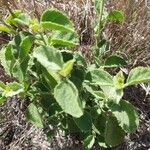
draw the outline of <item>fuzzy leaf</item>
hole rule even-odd
[[[109,117],[107,120],[105,131],[105,140],[106,144],[110,146],[111,147],[116,146],[120,144],[124,141],[125,133],[118,124],[117,120],[115,120],[117,119],[113,117]]]
[[[95,137],[93,135],[89,135],[83,142],[83,144],[84,148],[89,150],[90,149],[91,149],[95,142]]]
[[[32,103],[28,106],[28,107],[26,111],[26,116],[29,121],[35,125],[40,128],[43,128],[43,124],[42,119],[40,115],[37,107]]]
[[[105,95],[104,94],[102,91],[95,91],[89,86],[88,85],[84,84],[84,88],[96,98],[99,99],[105,99]]]
[[[0,32],[3,31],[1,32],[6,32],[11,33],[9,32],[14,31],[12,29],[4,25],[0,24]]]
[[[127,65],[127,63],[122,57],[114,55],[115,56],[111,56],[107,58],[105,62],[105,66],[109,66],[114,67],[123,66]]]
[[[44,46],[40,46],[36,48],[35,48],[33,53],[33,57],[35,57],[40,64],[49,72],[51,76],[55,78],[55,80],[58,80],[56,81],[60,80],[60,79],[57,73],[62,68],[64,63],[63,61],[62,54],[57,50],[52,47]]]
[[[21,59],[21,63],[22,62],[24,58],[28,55],[33,43],[33,37],[29,36],[27,36],[21,41],[20,46],[21,49],[19,57]]]
[[[69,31],[73,32],[74,30],[72,23],[68,18],[66,15],[65,15],[60,11],[52,9],[48,9],[50,10],[46,10],[42,15],[41,19],[41,23],[43,27],[43,28],[48,29],[52,29],[62,31]]]
[[[5,70],[8,75],[11,75],[12,70],[14,63],[15,59],[14,61],[14,57],[12,52],[12,48],[10,44],[6,45],[8,46],[2,48],[0,52],[0,57],[1,55],[0,59],[1,63]]]
[[[117,73],[115,77],[114,75],[114,84],[116,88],[117,89],[122,89],[124,85],[124,81],[125,79],[122,71],[121,71]]]
[[[55,46],[56,47],[74,47],[78,45],[78,38],[76,34],[77,33],[71,32],[66,32],[56,31],[51,34],[53,35],[49,37],[49,42],[50,44]]]
[[[54,90],[54,96],[56,100],[63,110],[67,113],[73,116],[73,117],[78,118],[82,116],[83,115],[83,111],[81,107],[81,102],[79,100],[78,91],[72,82],[68,80],[69,81],[63,81],[56,86]]]
[[[85,59],[82,55],[81,53],[77,52],[74,54],[74,57],[76,60],[77,65],[84,66],[82,67],[87,67],[87,64]]]
[[[127,82],[124,86],[124,87],[132,85],[134,85],[142,83],[149,83],[150,81],[150,68],[148,67],[139,67],[135,68],[131,70],[127,79]]]
[[[124,18],[124,13],[122,11],[114,10],[110,12],[107,17],[107,20],[110,21],[121,23],[124,21],[125,17]]]
[[[128,102],[124,100],[121,100],[119,105],[113,104],[113,106],[112,104],[110,108],[112,112],[117,119],[119,123],[123,130],[125,130],[127,132],[132,133],[136,131],[138,127],[139,123],[139,121],[138,114],[133,105]]]
[[[5,22],[11,25],[17,26],[15,25],[17,25],[16,21],[13,20],[18,17],[18,16],[22,14],[21,10],[14,10],[13,13],[8,16],[5,20]]]
[[[5,82],[0,81],[0,92],[4,90],[6,86],[4,83]]]
[[[63,66],[63,67],[59,72],[59,74],[63,76],[64,77],[68,77],[66,76],[70,75],[71,71],[72,71],[75,60],[73,59],[74,60],[70,60],[66,62]]]
[[[74,120],[77,125],[80,129],[81,131],[86,132],[90,131],[92,128],[92,119],[90,114],[86,112],[84,112],[84,114],[79,118],[74,118]]]
[[[7,83],[3,94],[5,97],[11,97],[21,93],[25,90],[24,89],[22,85],[16,82],[11,82],[13,83]]]
[[[16,60],[15,64],[14,65],[12,69],[12,75],[13,75],[13,77],[15,77],[19,82],[23,82],[25,76],[24,75],[26,74],[23,74],[23,72],[21,68],[21,64],[20,64],[19,60]],[[26,69],[24,68],[24,69]],[[25,71],[25,70],[24,71]]]
[[[14,21],[18,24],[25,25],[29,25],[29,24],[31,20],[30,16],[28,14],[22,13],[20,15],[14,18]]]
[[[119,102],[121,99],[123,95],[123,90],[122,89],[118,90],[113,86],[100,86],[105,95],[106,98],[110,100],[116,102],[114,103],[119,103]]]
[[[0,105],[4,104],[4,103],[7,99],[1,95],[0,96]]]
[[[113,79],[111,75],[105,71],[96,69],[91,71],[90,70],[91,76],[91,78],[93,83],[99,85],[108,85],[106,86],[110,85],[109,86],[113,85]]]

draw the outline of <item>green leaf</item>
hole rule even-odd
[[[82,55],[81,53],[77,52],[74,54],[74,57],[76,60],[77,65],[84,66],[82,67],[87,67],[87,64],[85,59]]]
[[[111,147],[116,146],[120,144],[124,141],[125,133],[118,124],[117,120],[115,119],[117,118],[112,117],[108,117],[105,129],[105,138],[104,136],[106,144],[110,146]]]
[[[149,83],[150,81],[150,68],[148,67],[138,67],[136,68],[135,68],[131,70],[127,79],[127,82],[124,86],[124,87],[137,84],[144,83]]]
[[[113,80],[112,76],[108,73],[106,71],[102,70],[95,69],[95,70],[90,71],[91,77],[93,83],[99,85],[108,85],[106,86],[110,85],[109,86],[113,85]]]
[[[109,57],[108,57],[105,62],[105,66],[109,66],[114,67],[123,66],[127,65],[127,63],[123,58],[119,56],[114,55]]]
[[[110,109],[114,115],[117,119],[119,123],[119,124],[122,128],[124,130],[127,132],[132,133],[136,131],[139,125],[139,121],[138,114],[133,105],[128,102],[124,100],[121,100],[119,105],[114,104],[110,106]]]
[[[46,10],[42,15],[41,19],[41,23],[43,27],[43,28],[48,29],[52,29],[62,31],[66,31],[64,32],[69,31],[74,32],[74,29],[72,23],[68,18],[66,15],[65,15],[60,11],[52,9],[48,9],[50,10]]]
[[[27,36],[21,41],[20,45],[20,49],[21,49],[19,57],[21,61],[22,62],[27,55],[28,55],[33,43],[33,37],[29,36]]]
[[[86,84],[84,84],[84,88],[96,98],[99,99],[105,99],[105,96],[103,92],[101,91],[94,91],[91,87]]]
[[[66,62],[63,66],[63,67],[59,72],[59,74],[63,76],[64,77],[68,77],[66,76],[70,75],[71,71],[72,71],[75,60],[73,59],[74,60],[70,60]]]
[[[54,46],[57,47],[74,47],[78,45],[78,38],[76,34],[77,33],[72,32],[68,32],[54,31],[53,33],[52,31],[52,36],[49,37],[49,43]]]
[[[83,141],[83,145],[85,149],[91,149],[93,146],[95,142],[95,137],[92,135],[90,135]]]
[[[14,22],[14,18],[18,17],[22,12],[20,11],[22,10],[15,10],[12,12],[13,13],[9,15],[5,20],[5,22],[11,25],[12,25],[16,26],[17,24],[15,20]]]
[[[63,66],[63,59],[61,53],[57,50],[52,47],[44,46],[40,46],[36,48],[35,47],[33,55],[38,61],[39,62],[48,70],[50,69],[51,70],[60,70]]]
[[[61,53],[63,57],[63,61],[66,62],[73,59],[73,55],[72,51],[66,50],[61,50]]]
[[[78,45],[78,43],[73,43],[75,42],[68,41],[61,39],[60,39],[55,38],[51,39],[51,45],[53,45],[55,47],[74,47]]]
[[[39,63],[49,72],[52,77],[54,77],[55,80],[58,81],[60,80],[60,78],[57,73],[59,71],[60,71],[63,66],[64,62],[63,61],[62,54],[56,49],[52,47],[44,46],[40,46],[36,48],[35,48],[33,53],[33,57],[36,58]]]
[[[122,11],[114,10],[113,10],[108,14],[107,19],[109,21],[111,21],[120,23],[124,22],[125,19],[124,14]]]
[[[42,31],[42,28],[37,18],[33,18],[30,22],[29,28],[33,30],[34,32],[38,33]]]
[[[6,86],[4,82],[0,81],[0,92],[4,90]]]
[[[123,95],[123,90],[121,89],[119,90],[117,89],[113,86],[100,86],[105,95],[105,98],[109,100],[110,101],[112,101],[118,104],[121,99]]]
[[[10,33],[14,30],[4,25],[0,24],[0,32],[3,31],[1,32],[6,32]]]
[[[19,94],[25,91],[24,90],[24,89],[22,85],[16,82],[11,82],[13,83],[7,83],[3,94],[5,97],[11,97]]]
[[[6,45],[8,46],[2,48],[0,52],[0,57],[1,55],[0,59],[1,63],[5,70],[8,75],[11,75],[12,69],[15,61],[14,58],[12,51],[12,48],[10,44]]]
[[[105,94],[101,91],[94,91],[95,96],[100,99],[105,99]]]
[[[41,116],[39,113],[38,109],[32,102],[28,107],[26,111],[26,116],[29,121],[35,125],[40,128],[43,128],[43,124]]]
[[[102,48],[104,45],[105,47],[107,43],[108,42],[104,39],[100,41],[97,45],[98,48]]]
[[[99,146],[103,147],[104,148],[108,148],[110,147],[106,144],[105,139],[103,136],[99,135],[98,134],[97,139]]]
[[[24,75],[21,67],[21,64],[20,63],[19,60],[16,60],[16,62],[14,64],[13,68],[12,68],[12,75],[13,75],[13,77],[15,77],[19,82],[23,82],[25,76],[25,74]],[[25,68],[24,68],[25,69]],[[24,70],[25,71],[25,70]]]
[[[0,105],[4,104],[4,103],[7,99],[1,95],[0,96]]]
[[[92,128],[92,119],[90,114],[86,112],[84,112],[84,114],[79,118],[74,118],[74,120],[77,125],[82,132],[87,132],[91,130]]]
[[[71,73],[71,75],[70,79],[75,85],[79,91],[82,90],[82,84],[85,78],[86,71],[85,71],[84,67],[80,66],[76,67],[74,67]]]
[[[125,79],[122,71],[118,72],[114,78],[114,84],[117,90],[118,89],[122,89],[123,88]]]
[[[95,120],[94,119],[95,130],[98,130],[96,132],[100,135],[104,136],[105,132],[106,122],[106,115],[102,113],[101,114],[97,116]]]
[[[18,24],[25,25],[29,25],[29,24],[31,20],[30,16],[28,14],[22,13],[18,16],[19,17],[14,18],[14,21]]]
[[[42,82],[47,88],[49,86],[52,91],[54,88],[57,84],[57,82],[53,76],[50,75],[52,74],[49,74],[47,70],[43,67],[44,68],[41,68],[43,74],[42,75],[44,79],[43,78]],[[45,85],[47,84],[43,81],[46,81],[48,85],[48,86]],[[57,73],[56,76],[57,78]]]
[[[78,91],[74,85],[71,81],[67,80],[68,81],[63,81],[56,86],[54,90],[54,96],[56,100],[63,110],[67,113],[71,115],[76,118],[78,118],[82,116],[83,115],[83,111],[81,107],[81,102],[79,100]]]

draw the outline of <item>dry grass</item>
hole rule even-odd
[[[111,48],[109,48],[113,51],[121,51],[127,54],[130,61],[130,63],[132,63],[135,65],[143,65],[145,64],[150,65],[150,1],[146,0],[136,0],[138,1],[132,0],[119,0],[121,1],[112,0],[108,7],[108,9],[114,9],[123,10],[125,14],[126,18],[124,24],[120,25],[111,24],[109,29],[107,29],[108,31],[107,35],[111,41]]]
[[[150,65],[150,26],[150,1],[146,0],[121,0],[117,1],[115,0],[107,1],[106,6],[108,10],[114,9],[123,10],[125,14],[126,18],[125,22],[121,25],[116,24],[112,23],[107,24],[104,31],[107,38],[110,42],[110,52],[114,53],[118,51],[125,53],[128,57],[129,63],[136,65]],[[95,15],[94,0],[6,0],[0,0],[0,4],[8,2],[11,9],[21,9],[31,14],[35,14],[38,18],[42,12],[47,8],[51,8],[53,7],[63,11],[67,13],[74,22],[79,35],[80,35],[80,45],[85,47],[83,49],[84,53],[88,53],[90,45],[94,43],[94,34],[93,27],[95,20]],[[8,13],[7,8],[1,5],[1,11],[6,13]],[[87,45],[87,52],[85,52],[86,47]],[[80,49],[82,52],[82,47]]]

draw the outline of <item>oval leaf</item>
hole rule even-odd
[[[58,50],[53,48],[53,47],[44,46],[40,46],[36,48],[35,48],[33,53],[33,57],[35,57],[40,64],[45,68],[56,81],[60,80],[58,75],[57,72],[57,71],[61,70],[61,67],[62,69],[64,63],[63,60],[62,55]]]
[[[28,14],[22,13],[20,15],[14,18],[14,21],[18,24],[25,25],[29,25],[29,24],[31,20],[30,16]]]
[[[115,56],[111,56],[106,59],[105,64],[107,66],[116,67],[120,66],[124,66],[128,64],[127,63],[122,57],[114,55]]]
[[[2,48],[0,52],[0,56],[2,56],[0,58],[1,64],[4,68],[7,74],[10,75],[11,75],[13,66],[15,64],[13,63],[15,60],[12,52],[12,48],[10,44],[6,45],[8,46]]]
[[[24,89],[22,85],[16,82],[11,82],[13,83],[7,83],[5,88],[4,95],[6,97],[11,97],[21,93],[25,90]]]
[[[85,149],[91,149],[95,142],[95,137],[93,135],[89,135],[83,142],[83,145]]]
[[[126,130],[124,131],[128,132],[132,133],[136,131],[139,125],[139,119],[138,114],[133,105],[128,102],[124,100],[121,100],[120,103],[120,105],[113,104],[110,108],[112,112],[117,119],[119,123],[123,130]]]
[[[143,83],[149,83],[150,81],[150,68],[148,67],[138,67],[136,68],[135,68],[131,70],[127,79],[127,84],[126,82],[125,87],[127,86]]]
[[[114,10],[110,12],[107,17],[107,20],[110,21],[121,23],[123,22],[125,18],[124,17],[124,13],[122,11]]]
[[[4,103],[7,99],[4,97],[0,95],[0,105],[3,105]]]
[[[64,77],[68,77],[66,76],[70,75],[71,71],[72,71],[75,60],[73,59],[74,60],[70,60],[66,62],[63,66],[63,67],[59,73],[60,74]]]
[[[32,103],[31,103],[28,107],[26,111],[26,116],[29,121],[35,125],[40,128],[43,128],[43,123],[40,115],[36,106]]]
[[[114,87],[112,86],[100,86],[104,93],[106,98],[110,100],[116,102],[114,103],[119,103],[119,102],[121,99],[123,95],[123,90],[122,89],[118,90]]]
[[[63,59],[61,53],[52,47],[44,46],[40,46],[36,48],[35,47],[33,55],[37,60],[39,62],[48,70],[50,69],[51,70],[60,70],[63,66]]]
[[[20,45],[20,49],[21,48],[19,57],[21,61],[22,62],[27,55],[28,55],[33,43],[33,37],[31,36],[27,36],[21,41]]]
[[[44,28],[48,29],[52,29],[62,31],[69,31],[73,32],[74,30],[72,23],[68,18],[68,17],[61,12],[61,11],[50,9],[51,10],[46,10],[42,15],[41,19],[41,23],[43,27]]]
[[[56,31],[51,34],[53,35],[49,37],[49,40],[50,44],[55,46],[56,47],[74,47],[78,45],[78,37],[76,33],[72,32],[66,32]]]
[[[110,146],[111,147],[116,146],[120,144],[124,141],[125,133],[118,124],[117,120],[115,120],[117,119],[113,117],[109,117],[107,120],[105,131],[105,140],[106,144]]]
[[[113,85],[113,79],[111,75],[105,71],[96,69],[91,71],[90,70],[91,78],[93,83],[99,85],[111,85],[109,86]]]
[[[122,89],[124,85],[125,78],[122,71],[121,71],[117,73],[115,77],[114,75],[114,84],[117,90],[118,89]]]
[[[4,25],[0,24],[0,33],[1,31],[4,32],[8,32],[9,33],[13,31],[14,30]]]
[[[85,111],[84,115],[83,115],[79,118],[74,118],[74,120],[77,125],[80,129],[81,131],[86,132],[91,130],[92,128],[92,119],[90,114],[86,112]]]
[[[4,82],[0,81],[0,92],[4,90],[6,86]]]
[[[63,81],[56,86],[54,90],[54,96],[56,100],[63,110],[67,113],[73,116],[74,117],[78,118],[82,116],[83,115],[83,111],[81,107],[81,102],[79,100],[78,91],[75,86],[72,82],[68,80],[69,81]]]

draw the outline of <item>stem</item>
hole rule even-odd
[[[99,24],[97,37],[96,42],[97,45],[100,40],[100,36],[101,30],[102,19],[104,8],[104,0],[101,0],[100,6],[99,19]]]
[[[42,33],[39,33],[41,37],[43,42],[44,42],[45,45],[47,45],[47,44]]]

